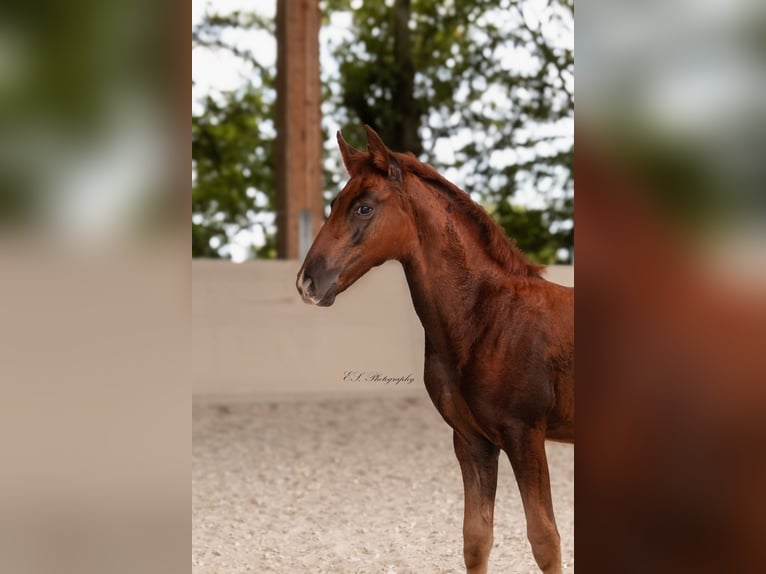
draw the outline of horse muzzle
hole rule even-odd
[[[316,305],[326,307],[333,304],[338,291],[338,285],[337,278],[333,281],[325,281],[317,280],[314,276],[307,274],[305,268],[302,268],[298,275],[296,282],[296,287],[304,302],[308,304]]]

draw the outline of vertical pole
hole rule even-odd
[[[320,116],[321,90],[319,71],[319,36],[320,16],[318,0],[277,0],[277,41],[278,45],[277,64],[277,152],[276,156],[277,178],[276,200],[277,214],[277,252],[279,258],[302,259],[323,221],[322,172],[322,149]]]

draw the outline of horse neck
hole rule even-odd
[[[418,230],[416,243],[402,262],[416,312],[424,328],[428,345],[456,357],[458,364],[463,363],[471,342],[467,339],[475,330],[467,327],[476,321],[475,311],[478,300],[486,291],[485,286],[490,283],[496,283],[507,279],[507,275],[487,252],[467,218],[449,198],[432,189],[427,191],[419,189],[410,194],[413,211],[413,221]]]

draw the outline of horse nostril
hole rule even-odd
[[[296,282],[296,286],[299,292],[302,297],[312,297],[314,290],[314,282],[311,277],[306,275],[303,271],[299,276]]]

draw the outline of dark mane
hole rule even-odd
[[[394,157],[403,172],[411,173],[425,182],[436,187],[453,200],[468,220],[476,226],[485,245],[487,254],[503,268],[513,274],[531,277],[540,277],[544,266],[531,263],[495,220],[479,205],[472,200],[468,194],[444,178],[431,166],[421,162],[411,154],[393,153]]]

